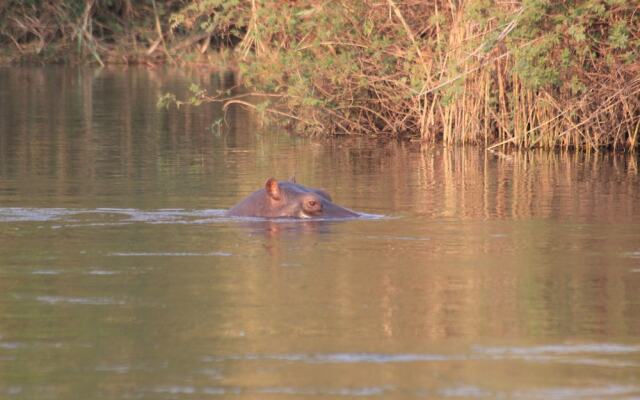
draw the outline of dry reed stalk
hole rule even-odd
[[[250,86],[280,94],[269,105],[279,115],[291,115],[306,132],[327,135],[342,134],[413,138],[424,141],[442,140],[446,143],[481,143],[491,149],[507,145],[525,148],[563,146],[595,150],[600,147],[637,147],[640,127],[640,87],[637,67],[625,64],[622,49],[628,36],[636,39],[640,34],[632,8],[617,6],[576,22],[563,15],[562,10],[582,5],[548,2],[486,4],[476,0],[423,2],[414,0],[398,0],[353,2],[344,0],[328,3],[318,0],[270,3],[248,0],[243,3],[245,33],[239,45],[239,52],[247,68],[243,72]],[[192,26],[209,11],[188,5],[185,18]],[[574,49],[580,29],[589,29],[583,42],[595,36],[604,38],[580,49]],[[231,21],[213,30],[228,32]],[[555,23],[565,18],[564,25]],[[207,41],[198,50],[209,46]]]

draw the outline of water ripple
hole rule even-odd
[[[629,345],[602,343],[594,343],[592,344],[578,344],[556,345],[550,345],[526,347],[489,347],[477,346],[473,348],[476,352],[488,355],[526,355],[549,354],[572,354],[581,353],[604,354],[611,354],[634,353],[640,352],[640,345]]]
[[[18,349],[24,347],[25,347],[24,343],[16,342],[8,342],[0,341],[0,349],[11,350]]]
[[[78,208],[42,208],[0,207],[0,222],[61,222],[63,223],[52,228],[72,227],[117,226],[135,223],[158,224],[205,224],[232,221],[261,221],[268,220],[274,222],[300,222],[300,220],[291,218],[273,219],[242,217],[227,217],[225,209],[203,209],[199,210],[175,209],[142,210],[133,208],[98,208],[94,209]],[[358,219],[374,220],[388,218],[382,215],[363,213],[359,213]],[[355,218],[314,218],[313,221],[334,221]]]
[[[131,368],[127,365],[103,365],[95,367],[95,371],[100,372],[111,372],[119,374],[126,374],[130,372],[131,372]]]
[[[329,353],[307,354],[300,353],[298,354],[263,354],[265,355],[251,354],[230,355],[222,356],[207,356],[202,359],[206,362],[239,361],[253,361],[268,360],[309,363],[313,364],[336,363],[340,364],[357,363],[395,363],[418,362],[449,361],[466,359],[466,357],[459,355],[419,354],[391,354],[369,353]]]
[[[120,273],[118,271],[106,270],[99,270],[95,269],[97,270],[91,270],[84,273],[87,275],[104,276],[115,275]]]
[[[187,223],[200,224],[220,220],[225,215],[225,210],[219,209],[190,210],[182,209],[170,209],[144,210],[129,208],[101,208],[91,209],[79,208],[75,209],[59,208],[44,208],[0,207],[0,222],[36,222],[59,221],[72,223],[64,226],[107,226],[138,222],[149,223]]]
[[[632,395],[637,396],[640,392],[640,387],[636,386],[632,386],[610,385],[611,386],[586,388],[568,387],[563,387],[514,392],[514,398],[533,399],[558,400],[582,398],[595,399],[599,399],[611,397],[616,398],[623,395]]]
[[[266,395],[277,395],[281,394],[301,396],[331,396],[364,397],[377,396],[382,395],[393,388],[388,386],[352,387],[328,388],[324,388],[285,386],[274,386],[246,388],[234,387],[206,387],[200,388],[193,386],[187,386],[171,385],[169,386],[160,386],[145,390],[146,391],[158,394],[166,394],[174,396],[179,395],[194,395],[201,394],[214,396],[225,395],[238,395],[243,394]]]
[[[103,297],[75,297],[53,296],[37,296],[35,299],[40,302],[53,305],[60,304],[69,304],[92,305],[122,305],[126,302],[116,300],[111,298]]]
[[[225,257],[232,256],[232,253],[220,252],[206,252],[202,253],[198,252],[113,252],[108,254],[109,256],[130,257],[153,257],[158,256],[162,257],[171,256],[176,256],[180,257],[189,256],[214,256]]]
[[[86,210],[81,209],[77,210],[73,210],[62,208],[26,208],[11,207],[7,208],[0,208],[0,222],[21,222],[25,221],[32,222],[57,220],[64,217],[81,212],[86,212]]]
[[[300,395],[306,395],[315,396],[320,395],[327,396],[344,396],[361,397],[378,396],[383,394],[389,389],[385,387],[374,387],[338,388],[310,388],[288,387],[268,387],[255,389],[255,392],[259,394],[277,394]]]
[[[207,356],[202,358],[202,362],[255,361],[276,361],[311,364],[351,364],[360,363],[377,364],[464,361],[490,359],[494,360],[507,359],[513,359],[531,362],[563,363],[607,367],[639,367],[638,363],[633,361],[598,358],[598,356],[630,354],[640,353],[640,345],[603,344],[553,345],[525,347],[485,347],[479,346],[472,348],[471,354],[452,354],[410,353],[391,354],[375,353],[314,353],[254,354],[238,354]],[[585,353],[594,356],[584,357]]]
[[[471,398],[485,398],[490,396],[490,393],[478,387],[474,386],[454,386],[456,387],[446,388],[439,391],[442,396],[445,397]]]
[[[31,273],[31,274],[36,275],[57,275],[61,274],[61,271],[55,270],[33,270]]]

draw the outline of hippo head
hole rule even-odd
[[[283,217],[296,218],[342,218],[359,216],[357,213],[333,203],[329,194],[321,189],[308,188],[293,181],[277,181],[273,178],[269,178],[266,182],[264,188],[255,192],[230,209],[227,214],[233,216],[243,216],[273,218]]]

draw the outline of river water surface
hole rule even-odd
[[[350,140],[322,141],[292,137],[280,130],[259,126],[247,110],[231,109],[224,122],[220,105],[156,109],[158,95],[169,90],[185,96],[190,81],[212,90],[234,86],[234,75],[157,69],[89,69],[49,68],[0,68],[0,399],[184,399],[395,398],[640,399],[640,182],[637,156],[537,152],[495,155],[475,148],[466,149]],[[285,179],[294,174],[299,183],[327,189],[338,203],[367,214],[366,218],[347,221],[261,221],[226,218],[223,211],[262,185],[269,176]]]

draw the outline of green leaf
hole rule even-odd
[[[625,21],[618,21],[612,28],[608,39],[611,46],[615,49],[627,49],[629,42],[630,31]]]

